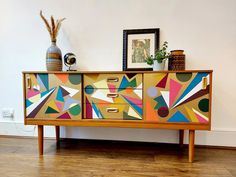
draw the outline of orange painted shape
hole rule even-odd
[[[66,83],[68,80],[68,74],[54,74],[64,83]]]
[[[129,87],[128,86],[125,90],[127,94],[131,94],[133,92],[133,88]]]
[[[146,120],[149,121],[157,121],[155,122],[159,121],[159,119],[157,115],[157,112],[155,111],[153,106],[151,106],[150,102],[147,101],[146,104]]]
[[[58,113],[54,113],[56,114],[47,114],[47,116],[49,116],[51,118],[57,118],[58,117]]]

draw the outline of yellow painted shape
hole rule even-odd
[[[125,107],[125,105],[119,104],[115,105],[114,106],[114,107],[119,109],[119,113],[120,112],[124,111]],[[111,107],[113,106],[111,105],[110,105]]]
[[[30,74],[30,78],[32,83],[32,85],[37,85],[38,83],[37,79],[34,74]]]
[[[191,109],[186,106],[184,106],[184,107],[188,114],[190,119],[191,119],[192,122],[199,122],[195,114]]]
[[[108,90],[108,86],[106,80],[106,79],[99,81],[94,83],[94,86],[97,88],[107,88]]]
[[[99,74],[91,74],[87,76],[90,76],[88,77],[95,81],[98,79]]]
[[[54,100],[51,100],[48,104],[48,106],[59,112],[60,112],[60,111],[57,106]]]
[[[42,95],[38,94],[34,96],[29,98],[29,101],[33,103],[38,102],[40,100],[41,96]]]

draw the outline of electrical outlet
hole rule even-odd
[[[3,108],[2,111],[2,117],[5,118],[10,119],[8,118],[13,119],[14,117],[14,109],[12,108]]]

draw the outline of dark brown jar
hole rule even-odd
[[[171,53],[168,64],[168,70],[185,70],[185,57],[184,50],[172,50]]]

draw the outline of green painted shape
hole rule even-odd
[[[49,114],[60,113],[54,109],[50,107],[48,107],[45,113],[45,114]]]
[[[126,120],[141,120],[141,119],[128,115],[128,113],[127,112],[123,112],[123,119]]]
[[[81,110],[81,108],[79,104],[78,104],[74,106],[69,109],[70,114],[74,115],[75,116],[80,114]]]
[[[208,112],[209,110],[209,99],[205,98],[201,100],[200,100],[198,104],[199,109],[203,112]]]
[[[69,74],[69,80],[72,84],[77,85],[81,83],[81,75],[75,74]]]
[[[192,76],[192,73],[176,73],[176,76],[178,80],[182,82],[186,82],[190,80]]]
[[[134,79],[130,82],[129,81],[129,86],[132,87],[137,87],[136,78]]]

